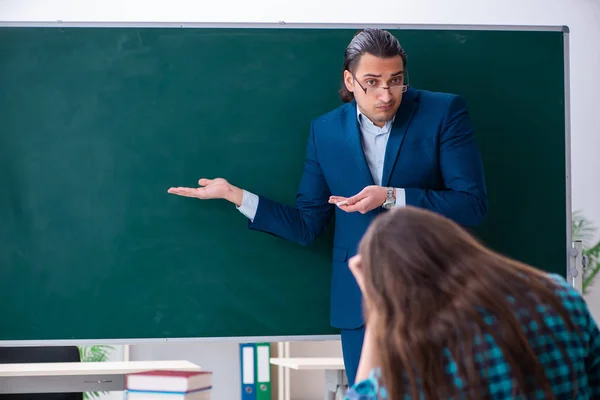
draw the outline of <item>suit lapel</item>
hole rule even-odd
[[[409,89],[404,95],[400,106],[397,112],[390,134],[387,144],[385,154],[382,181],[382,186],[389,186],[390,177],[398,156],[400,148],[413,115],[416,109],[417,104],[416,97],[416,93],[413,89]]]
[[[364,186],[374,185],[374,181],[367,163],[362,145],[358,122],[356,104],[353,100],[346,108],[346,114],[343,120],[345,125],[344,127],[346,139],[350,149],[353,158],[361,172],[361,177],[366,183]]]

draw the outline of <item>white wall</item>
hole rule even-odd
[[[305,400],[322,399],[324,395],[325,375],[321,372],[317,372],[305,370],[294,370],[290,372],[290,380],[291,396],[293,400]],[[341,342],[337,341],[321,341],[317,342],[294,342],[290,343],[290,357],[342,357],[342,351]]]
[[[223,1],[215,2],[184,0],[171,0],[167,2],[151,2],[144,0],[105,0],[101,1],[61,0],[0,0],[0,21],[141,21],[238,22],[341,22],[364,23],[414,23],[568,25],[571,30],[572,190],[573,208],[581,210],[600,227],[600,113],[597,108],[600,103],[600,32],[600,0],[414,0],[410,1],[382,0],[376,3],[357,0],[306,0],[296,2],[275,0],[247,1]],[[236,346],[219,344],[203,345],[145,345],[132,351],[132,356],[146,358],[170,358],[181,355],[202,358],[204,366],[210,366],[232,375],[226,378],[219,378],[223,385],[229,385],[237,379],[237,366],[228,371],[227,362],[237,359]],[[321,399],[322,381],[320,374],[304,373],[293,375],[294,399]],[[328,344],[293,344],[292,355],[306,354],[323,351],[334,353],[339,351],[339,342]],[[596,290],[588,299],[597,318],[600,322],[600,290]],[[236,388],[226,393],[239,393]],[[222,350],[226,356],[217,356]],[[238,398],[217,396],[216,398]]]
[[[235,400],[241,398],[241,392],[239,358],[239,348],[237,343],[225,342],[217,342],[211,343],[202,342],[194,344],[180,343],[150,344],[130,346],[130,360],[187,360],[198,365],[203,369],[213,371],[213,390],[211,395],[213,399],[228,399]]]

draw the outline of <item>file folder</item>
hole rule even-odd
[[[241,400],[257,400],[255,373],[255,368],[256,358],[255,354],[256,352],[254,343],[240,343],[240,355],[241,377]]]
[[[271,385],[270,362],[270,343],[256,343],[256,385],[257,391],[256,400],[271,400]]]

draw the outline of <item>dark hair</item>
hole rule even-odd
[[[344,81],[344,71],[347,70],[353,72],[362,55],[367,53],[380,58],[389,58],[397,56],[401,56],[405,68],[407,64],[407,57],[402,47],[397,39],[392,34],[385,30],[370,28],[366,28],[356,34],[348,45],[345,51],[345,58],[342,73],[341,86],[339,92],[341,100],[345,102],[349,102],[353,100],[354,96],[346,87]]]
[[[546,273],[492,251],[482,245],[462,227],[441,215],[419,208],[407,207],[393,210],[376,218],[367,231],[359,246],[364,294],[365,323],[372,325],[378,364],[381,369],[381,384],[386,390],[390,400],[413,398],[463,398],[478,399],[489,398],[487,376],[476,359],[490,349],[480,342],[483,335],[491,335],[509,365],[516,392],[525,396],[542,389],[547,399],[555,398],[536,349],[529,342],[520,319],[539,326],[540,332],[551,332],[539,309],[540,305],[562,318],[567,330],[581,334],[567,313],[555,291],[557,286]],[[447,351],[454,358],[463,387],[459,388],[445,369],[447,360],[441,356]],[[485,322],[481,309],[500,322],[501,329]],[[564,348],[556,343],[565,359],[571,361]]]

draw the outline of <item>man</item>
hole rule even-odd
[[[342,85],[340,92],[344,105],[312,121],[308,140],[304,170],[299,187],[295,206],[284,205],[236,187],[223,179],[200,179],[198,188],[170,188],[169,193],[203,199],[225,199],[235,204],[241,212],[249,218],[249,228],[273,234],[307,246],[323,231],[334,212],[336,217],[332,275],[331,324],[341,330],[343,356],[349,383],[353,383],[358,365],[364,336],[360,291],[347,265],[347,260],[355,254],[359,242],[373,218],[379,213],[394,207],[412,206],[425,208],[442,214],[465,226],[479,225],[487,213],[487,198],[482,163],[469,120],[466,104],[459,96],[418,90],[408,87],[405,53],[396,38],[384,30],[366,29],[355,36],[346,49]]]

